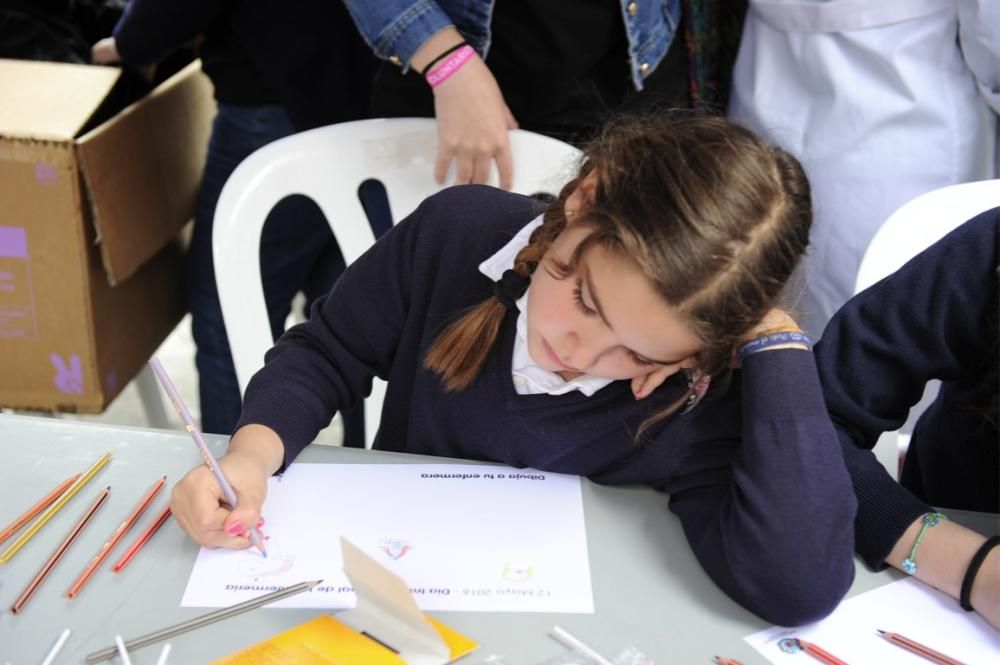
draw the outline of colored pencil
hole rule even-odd
[[[743,665],[740,661],[733,659],[725,657],[717,656],[713,656],[713,662],[717,663],[717,665]]]
[[[166,665],[169,654],[171,650],[171,643],[166,643],[163,647],[159,656],[156,662],[156,665]]]
[[[963,665],[961,662],[918,642],[897,633],[889,632],[877,629],[878,633],[889,642],[904,649],[908,650],[926,659],[939,665]]]
[[[71,629],[67,628],[61,634],[49,651],[40,665],[51,665],[71,633]]]
[[[67,490],[82,474],[77,472],[76,474],[67,479],[25,512],[0,533],[0,544],[8,539],[18,530],[53,502]]]
[[[802,650],[826,665],[848,665],[846,662],[838,658],[824,649],[813,643],[797,638],[796,641]]]
[[[107,486],[95,499],[56,549],[10,608],[12,614],[19,614],[25,605],[52,569],[58,562],[69,547],[75,540],[107,499],[111,488]]]
[[[209,449],[179,393],[160,362],[154,357],[147,362],[167,393],[176,411],[181,418],[199,450],[206,465],[214,475],[222,490],[224,497],[230,508],[235,509],[237,505],[237,497],[230,483]],[[252,524],[249,528],[249,537],[252,544],[266,557],[267,555],[262,539],[257,529]]]
[[[96,461],[51,505],[29,525],[25,531],[0,554],[0,564],[6,563],[88,482],[111,460],[111,453],[107,452]]]
[[[598,665],[612,665],[614,664],[591,647],[580,640],[556,624],[550,633],[553,638],[580,654],[586,657]]]
[[[181,623],[173,625],[134,639],[123,642],[126,649],[135,650],[170,638],[237,615],[311,589],[321,583],[322,579],[304,582],[225,608],[211,612]],[[89,654],[84,661],[90,664],[112,659],[117,653],[116,647],[111,647]]]
[[[115,637],[116,647],[121,660],[123,665],[132,665],[127,649],[124,644],[121,635],[116,635]]]
[[[136,554],[166,521],[172,512],[168,505],[157,517],[154,521],[127,549],[119,559],[112,567],[115,573],[120,573],[123,568],[127,565]]]
[[[132,527],[138,519],[144,512],[165,484],[166,476],[163,476],[154,483],[108,539],[88,565],[82,572],[66,593],[67,597],[71,599],[76,597],[93,574],[109,555],[114,548]]]

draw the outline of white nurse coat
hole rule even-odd
[[[805,328],[817,336],[834,311],[851,296],[857,269],[864,251],[881,222],[905,202],[936,187],[997,176],[997,115],[1000,105],[1000,0],[751,0],[735,70],[729,115],[801,159],[812,183],[815,218],[810,250],[803,264],[804,292],[798,307]]]

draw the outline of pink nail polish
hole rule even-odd
[[[265,524],[265,519],[261,518],[257,521],[256,526],[256,528],[259,529]]]
[[[226,532],[233,537],[243,535],[246,531],[242,524],[238,522],[234,522],[226,528]]]

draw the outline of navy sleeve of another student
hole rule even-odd
[[[156,63],[179,46],[185,44],[204,31],[223,9],[223,0],[131,0],[127,4],[123,14],[113,32],[116,42],[116,46],[123,61],[129,64],[141,66]]]
[[[799,348],[757,352],[748,356],[736,378],[742,395],[742,436],[732,460],[731,478],[707,478],[702,482],[691,481],[686,488],[671,494],[670,508],[678,515],[695,555],[711,578],[737,602],[766,620],[781,625],[799,625],[815,621],[830,613],[846,594],[854,578],[853,530],[856,502],[832,424],[824,404],[812,354]],[[690,455],[719,446],[725,442],[705,440],[693,444]],[[705,405],[705,417],[711,416],[711,405]]]
[[[963,224],[885,279],[853,298],[831,319],[816,350],[817,364],[829,410],[835,424],[859,502],[856,530],[856,549],[870,568],[884,569],[886,558],[909,524],[932,509],[889,476],[871,451],[881,433],[898,429],[906,420],[910,407],[918,401],[928,380],[956,381],[980,368],[994,342],[998,302],[997,267],[1000,260],[1000,208],[992,209]]]

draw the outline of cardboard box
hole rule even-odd
[[[180,71],[147,96],[90,130],[83,132],[122,74],[115,68],[24,61],[0,60],[0,249],[0,407],[91,413],[101,412],[139,370],[183,316],[181,253],[177,239],[180,229],[192,218],[214,109],[211,86],[197,62]]]

